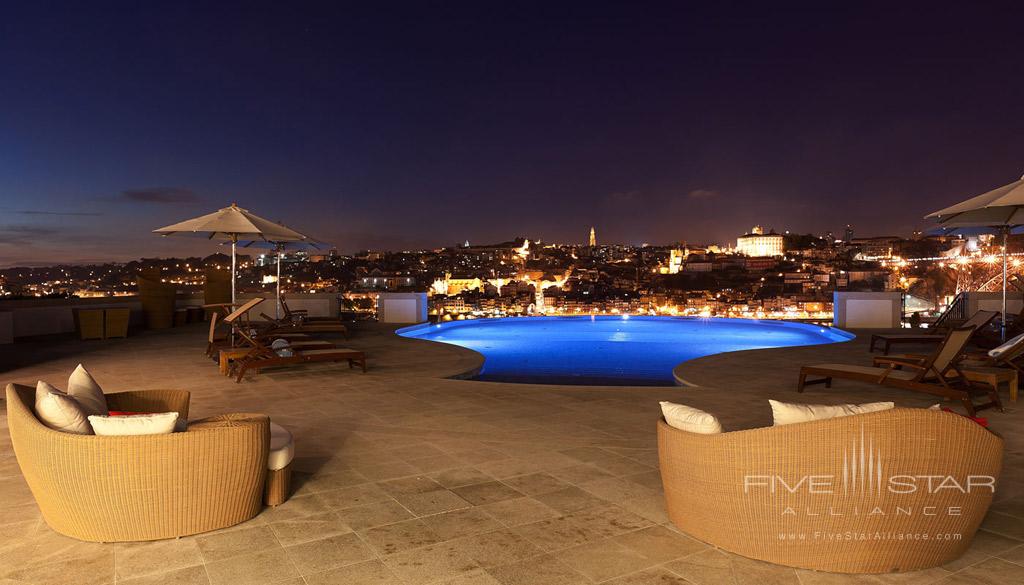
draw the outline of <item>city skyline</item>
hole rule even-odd
[[[103,8],[70,5],[58,13],[30,6],[15,7],[0,36],[0,62],[7,111],[0,126],[0,266],[121,261],[142,257],[204,255],[221,250],[208,242],[154,237],[151,229],[237,203],[351,252],[360,249],[425,249],[525,235],[556,242],[583,242],[587,228],[598,225],[602,243],[730,242],[755,224],[801,233],[838,232],[850,222],[864,235],[907,234],[926,225],[923,214],[1019,177],[1024,166],[1013,148],[1023,131],[1022,64],[1008,45],[1017,18],[988,11],[839,8],[630,8],[589,5],[585,12],[566,6],[331,8],[286,11],[275,5],[208,9],[200,14],[185,7]]]

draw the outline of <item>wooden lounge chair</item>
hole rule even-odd
[[[266,314],[261,312],[260,315],[265,321],[263,325],[266,334],[273,332],[329,333],[340,333],[347,338],[348,334],[348,328],[339,320],[333,320],[329,319],[321,320],[312,320],[292,319],[287,317],[282,319],[275,319]]]
[[[1024,332],[988,352],[975,353],[971,352],[965,353],[963,358],[958,363],[959,368],[969,380],[989,384],[997,389],[1000,382],[1007,382],[1011,401],[1017,402],[1018,384],[1024,369],[1018,362],[1024,361]],[[889,356],[876,356],[873,361],[875,366],[886,367],[893,360],[898,362],[913,361],[920,363],[927,359],[928,355],[916,354],[901,354]]]
[[[219,350],[243,347],[252,347],[245,344],[237,345],[232,345],[230,338],[230,333],[222,336],[217,335],[217,326],[221,324],[228,325],[232,332],[239,332],[238,320],[247,311],[259,304],[264,299],[253,299],[229,315],[218,321],[217,312],[211,315],[208,337],[207,355],[216,360]],[[309,348],[324,348],[335,347],[332,343],[316,339],[305,333],[269,331],[262,334],[255,334],[255,339],[263,340],[283,338],[294,344],[305,344]]]
[[[244,332],[239,332],[253,348],[246,354],[237,359],[231,369],[231,375],[236,376],[236,383],[241,382],[246,372],[252,370],[257,373],[263,368],[283,366],[317,362],[334,362],[347,361],[350,369],[359,364],[364,374],[366,370],[366,360],[365,353],[361,351],[343,348],[307,349],[292,349],[292,355],[283,356],[255,338],[249,336]]]
[[[292,310],[288,305],[285,297],[283,294],[280,298],[281,307],[285,314],[285,319],[291,321],[314,322],[318,322],[341,323],[340,319],[336,317],[322,316],[316,316],[312,317],[308,315],[308,310],[304,309],[298,309]]]
[[[220,323],[228,325],[231,331],[227,334],[222,336],[217,334],[218,315],[232,305],[230,304],[204,305],[204,308],[216,306],[219,309],[214,311],[210,314],[210,326],[208,336],[208,344],[206,352],[208,356],[214,356],[218,346],[226,343],[230,346],[231,334],[235,329],[237,325],[237,321],[247,314],[250,310],[261,303],[265,299],[256,297],[240,305],[232,311],[228,312],[220,319]]]
[[[963,350],[975,331],[975,327],[969,326],[950,330],[936,349],[924,361],[902,361],[891,358],[887,367],[877,367],[846,364],[819,364],[801,367],[797,390],[803,393],[805,386],[820,383],[829,388],[834,378],[860,381],[925,393],[961,402],[970,416],[975,416],[977,410],[993,407],[1002,409],[998,394],[992,390],[978,387],[972,384],[959,369],[958,362],[962,357]],[[972,396],[985,393],[991,401],[980,405],[973,404]],[[808,375],[822,376],[818,379],[807,380]]]
[[[875,334],[871,336],[869,351],[874,352],[877,342],[882,342],[884,355],[888,355],[891,346],[895,344],[916,344],[939,343],[945,339],[945,332],[926,334],[921,333],[913,334]],[[979,310],[959,327],[974,327],[976,331],[981,331],[999,314],[993,311]]]

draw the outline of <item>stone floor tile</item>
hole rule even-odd
[[[454,578],[478,568],[478,565],[456,541],[450,541],[383,556],[382,560],[388,568],[404,582],[410,585],[421,585],[441,580]]]
[[[341,521],[354,530],[359,531],[374,527],[397,522],[413,518],[414,514],[396,501],[392,500],[389,495],[388,500],[340,510],[335,513]]]
[[[368,483],[317,493],[316,497],[331,509],[343,509],[390,500],[390,496],[376,484]]]
[[[201,565],[205,562],[196,540],[192,538],[136,543],[121,543],[114,546],[114,556],[115,578],[119,581],[150,574]]]
[[[349,533],[285,547],[285,550],[300,575],[305,576],[326,571],[338,567],[372,559],[375,555],[371,549],[354,533]]]
[[[586,577],[549,555],[544,555],[509,564],[486,569],[501,585],[590,585],[591,581]]]
[[[282,581],[299,577],[298,572],[283,549],[278,548],[207,563],[206,569],[210,579],[211,585],[275,585]]]
[[[494,480],[494,478],[473,467],[465,466],[454,468],[432,473],[428,476],[444,487],[450,489],[475,484],[485,483]]]
[[[519,498],[524,495],[501,482],[495,481],[489,481],[481,483],[464,486],[452,489],[454,492],[467,501],[475,505],[481,505],[515,498]]]
[[[399,503],[419,517],[470,507],[470,503],[453,492],[445,489],[409,494],[398,494],[394,496]]]
[[[1024,566],[998,558],[991,558],[954,573],[954,577],[973,579],[988,585],[1019,585],[1024,583]]]
[[[249,528],[206,535],[201,535],[196,538],[197,545],[207,563],[269,549],[280,548],[280,544],[272,529],[268,526],[264,525]]]
[[[117,580],[117,585],[210,585],[209,578],[204,565],[198,565],[196,566],[151,574],[139,577],[121,580]],[[0,585],[6,585],[1,580]]]
[[[359,533],[361,537],[366,542],[379,554],[384,555],[391,554],[440,542],[440,537],[431,530],[419,519],[415,519],[372,528]]]
[[[543,551],[529,541],[512,530],[506,529],[458,538],[451,542],[475,561],[483,568],[509,564],[528,558],[541,555]]]
[[[654,563],[659,564],[680,558],[708,548],[706,544],[684,535],[667,529],[661,526],[653,526],[632,532],[628,532],[612,538],[617,542],[637,552]]]
[[[323,572],[305,576],[304,579],[307,585],[399,585],[397,578],[379,559],[337,568]]]
[[[479,507],[474,507],[430,516],[422,518],[423,522],[443,540],[493,531],[504,527],[499,521]]]
[[[607,505],[609,502],[577,487],[572,486],[559,490],[537,495],[535,499],[564,514],[566,514],[594,507]]]
[[[638,552],[610,539],[606,539],[582,545],[562,551],[556,556],[559,560],[595,582],[600,582],[638,571],[652,566],[656,564]]]
[[[685,579],[665,569],[659,568],[652,568],[628,575],[616,578],[606,582],[609,585],[690,585]]]
[[[535,474],[522,475],[504,479],[503,482],[517,491],[525,495],[531,496],[560,490],[569,487],[568,483],[559,479],[548,473],[533,473]]]
[[[479,507],[506,526],[516,526],[536,522],[541,520],[555,518],[561,515],[558,511],[533,498],[523,497],[491,503]]]
[[[348,524],[331,511],[319,514],[272,522],[269,525],[282,546],[286,546],[346,533],[353,530]]]

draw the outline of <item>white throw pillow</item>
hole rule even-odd
[[[769,400],[773,412],[774,426],[829,419],[833,418],[886,410],[894,408],[894,402],[881,402],[860,404],[828,405],[798,404],[785,403],[773,400]]]
[[[96,435],[108,436],[148,435],[167,434],[173,433],[179,416],[177,412],[115,416],[89,416],[88,419]]]
[[[67,394],[77,400],[87,415],[101,415],[105,416],[109,414],[107,403],[103,391],[83,365],[79,364],[68,379]]]
[[[35,409],[36,415],[40,422],[49,428],[59,431],[77,434],[93,434],[92,429],[87,418],[87,414],[77,400],[43,381],[38,381],[36,390],[35,403]]]
[[[713,415],[695,408],[679,404],[663,401],[661,403],[662,412],[667,424],[677,429],[700,434],[717,434],[722,432],[722,427],[718,419]]]

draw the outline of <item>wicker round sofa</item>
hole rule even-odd
[[[224,528],[252,518],[262,509],[269,443],[269,419],[263,415],[226,415],[202,424],[191,425],[187,432],[142,436],[103,436],[70,434],[53,430],[43,425],[34,414],[35,388],[11,383],[6,390],[8,424],[17,461],[47,524],[59,533],[81,540],[103,542],[138,541],[171,538]],[[178,412],[180,417],[188,418],[189,392],[180,390],[151,390],[106,394],[110,410],[141,412]]]
[[[662,418],[658,424],[659,457],[668,514],[674,524],[693,537],[739,555],[794,567],[845,573],[880,573],[915,570],[941,565],[963,554],[990,506],[1003,459],[1003,439],[963,416],[940,411],[899,408],[880,412],[819,421],[707,435],[687,432],[669,426]]]

